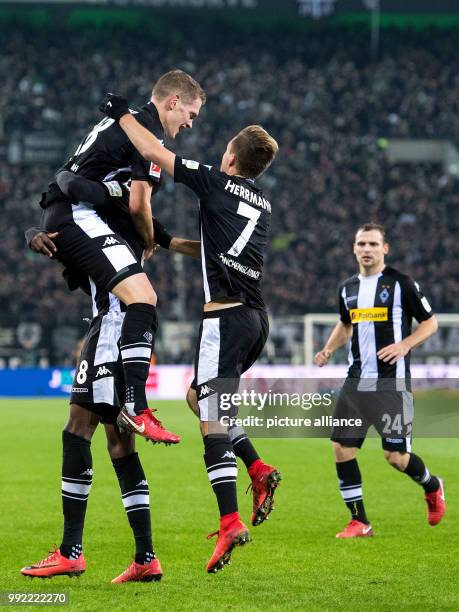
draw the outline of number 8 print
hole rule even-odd
[[[79,369],[76,378],[78,384],[84,384],[87,378],[88,363],[86,360],[82,360],[79,366]]]

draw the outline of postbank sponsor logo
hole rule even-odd
[[[388,321],[388,307],[374,307],[372,308],[362,308],[350,309],[351,323],[368,322]]]

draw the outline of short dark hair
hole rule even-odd
[[[383,240],[383,242],[387,242],[386,237],[386,232],[385,228],[381,224],[374,222],[369,222],[359,226],[356,231],[355,235],[360,232],[375,231],[379,231],[382,236]]]
[[[278,150],[278,145],[276,141],[264,128],[259,125],[250,125],[241,130],[233,139],[231,145],[231,150],[236,156],[237,169],[242,176],[249,178],[256,178],[262,174],[269,166],[272,162]]]
[[[203,106],[206,101],[206,95],[204,91],[197,81],[187,73],[181,70],[172,70],[162,75],[153,87],[152,95],[161,101],[170,96],[178,93],[182,95],[184,101],[188,103],[200,98]]]

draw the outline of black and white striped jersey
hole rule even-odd
[[[73,155],[62,169],[71,171],[84,177],[96,181],[118,181],[121,174],[130,176],[134,180],[148,181],[153,184],[159,183],[161,176],[161,169],[156,165],[142,158],[118,124],[112,119],[106,117],[96,125],[80,144]],[[153,103],[149,102],[138,110],[130,111],[136,115],[137,120],[160,140],[164,141],[164,131],[156,108]]]
[[[271,205],[252,179],[230,176],[217,169],[192,160],[186,160],[176,156],[174,174],[174,180],[191,188],[200,199],[200,218],[201,258],[204,288],[205,302],[225,299],[239,301],[251,307],[265,309],[260,287],[262,278],[264,256],[267,245],[271,212]]]
[[[340,319],[345,324],[352,324],[352,335],[349,353],[349,365],[348,376],[352,378],[404,378],[410,376],[410,354],[391,365],[378,359],[377,353],[381,348],[401,340],[411,334],[413,316],[419,323],[433,316],[431,306],[420,290],[419,285],[408,276],[390,267],[386,266],[382,272],[371,276],[354,275],[339,286],[339,297]]]

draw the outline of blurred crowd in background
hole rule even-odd
[[[183,156],[218,165],[228,139],[246,124],[260,123],[276,137],[280,146],[276,161],[260,182],[272,204],[272,238],[265,265],[264,293],[269,312],[277,316],[336,311],[338,282],[355,272],[356,264],[352,252],[353,233],[357,225],[373,219],[386,225],[391,249],[388,262],[415,277],[439,312],[457,311],[459,303],[458,179],[447,175],[440,164],[389,164],[383,139],[415,137],[447,138],[459,144],[459,59],[455,37],[428,33],[385,33],[379,61],[370,62],[367,36],[354,31],[335,36],[334,31],[315,33],[301,40],[280,39],[271,45],[260,45],[258,40],[218,42],[210,35],[165,46],[131,32],[114,32],[99,39],[90,33],[69,37],[65,32],[34,36],[20,30],[2,32],[3,51],[0,60],[0,129],[6,142],[25,133],[56,134],[65,141],[65,155],[70,155],[91,127],[101,119],[96,106],[107,90],[126,95],[133,106],[149,100],[152,84],[165,71],[179,67],[191,73],[204,86],[209,99],[193,128],[167,144]],[[91,314],[88,297],[67,291],[58,265],[25,249],[24,228],[39,224],[40,210],[36,203],[60,163],[9,163],[4,156],[0,162],[0,295],[3,319],[24,317],[69,324]],[[198,319],[203,298],[200,265],[161,250],[146,267],[159,296],[162,319]],[[197,205],[192,193],[165,177],[162,190],[154,197],[153,212],[173,234],[198,239]]]

